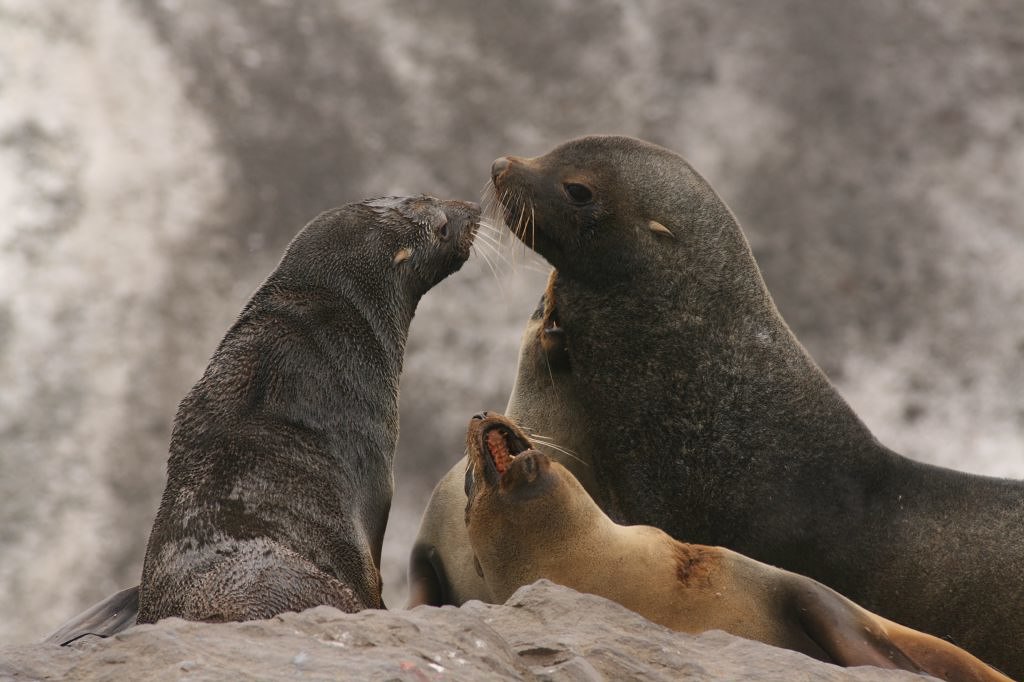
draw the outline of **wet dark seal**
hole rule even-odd
[[[379,567],[381,547],[393,488],[392,462],[398,431],[398,388],[408,328],[421,295],[460,267],[469,255],[480,211],[475,204],[420,197],[375,199],[322,213],[296,236],[276,269],[255,293],[216,350],[204,374],[179,406],[171,439],[167,484],[149,541],[138,598],[138,622],[148,623],[169,616],[208,621],[256,619],[324,604],[350,611],[381,606]],[[101,603],[83,623],[107,625]],[[108,599],[110,611],[126,599]]]
[[[598,136],[573,140],[538,158],[502,157],[492,167],[492,178],[515,232],[557,268],[524,338],[516,386],[507,409],[508,415],[587,459],[585,487],[615,521],[653,525],[688,541],[728,547],[754,558],[817,579],[885,617],[947,639],[1020,679],[1024,673],[1024,510],[1024,482],[976,476],[910,461],[881,445],[857,417],[793,335],[776,308],[738,223],[714,190],[677,153],[631,138]],[[470,594],[487,590],[463,564],[469,549],[456,528],[463,509],[444,500],[457,498],[466,468],[461,462],[439,483],[413,557],[431,556],[416,567],[444,566],[446,579],[463,583],[421,593]],[[548,328],[558,330],[557,338],[544,337]],[[548,359],[546,345],[558,353]]]
[[[764,564],[724,548],[681,543],[654,527],[617,525],[604,514],[580,484],[565,468],[534,448],[527,434],[502,415],[484,413],[470,420],[466,439],[470,476],[465,520],[479,571],[497,601],[506,601],[517,588],[544,579],[611,599],[666,627],[690,633],[719,629],[845,666],[867,665],[927,673],[951,682],[975,681],[1010,682],[1008,678],[949,643],[877,616],[814,580]]]

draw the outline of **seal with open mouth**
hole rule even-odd
[[[513,419],[530,412],[532,417],[522,417],[522,422],[532,427],[536,446],[564,465],[590,490],[597,490],[587,453],[592,447],[591,438],[600,434],[584,430],[584,424],[568,408],[581,403],[583,398],[574,394],[575,388],[562,379],[569,368],[567,343],[559,328],[553,295],[547,291],[528,320],[520,349],[518,376],[506,414]],[[466,532],[463,514],[467,499],[466,484],[471,473],[467,457],[455,464],[436,486],[425,509],[410,557],[409,574],[410,595],[408,606],[453,604],[460,605],[471,599],[493,602],[494,598],[475,570],[473,555]],[[546,406],[550,409],[541,417],[530,410],[529,405]],[[541,440],[549,434],[557,434],[557,441]]]
[[[951,640],[1017,678],[1024,678],[1024,482],[971,475],[914,462],[882,446],[851,409],[789,329],[776,308],[737,220],[708,183],[675,152],[628,137],[594,136],[572,140],[537,158],[503,157],[492,165],[492,180],[513,232],[557,268],[543,303],[555,313],[557,336],[537,329],[524,335],[518,377],[505,413],[587,460],[585,487],[615,521],[652,525],[697,543],[719,545],[821,581],[885,617]],[[457,529],[464,464],[458,464],[438,486],[415,551],[419,567],[442,567],[448,586],[434,592],[457,596],[487,590],[464,563],[469,552]]]
[[[498,602],[506,600],[517,589],[541,578],[611,599],[668,628],[693,633],[714,629],[798,651],[818,659],[846,666],[869,665],[928,673],[948,681],[1009,681],[1006,677],[952,644],[881,618],[814,580],[764,564],[724,548],[681,543],[652,526],[622,526],[611,522],[567,469],[533,447],[528,436],[510,420],[498,414],[482,413],[471,418],[466,438],[470,469],[465,519],[480,573]]]

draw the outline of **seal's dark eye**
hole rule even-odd
[[[440,239],[447,239],[449,235],[448,221],[446,219],[445,222],[435,229]]]
[[[571,200],[577,203],[586,203],[592,200],[593,196],[592,191],[584,185],[577,183],[564,183],[564,190]]]

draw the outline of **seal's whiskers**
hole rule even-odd
[[[538,444],[548,447],[561,453],[585,466],[590,467],[589,463],[582,459],[573,451],[557,444],[553,442],[546,436],[540,436],[537,434],[531,434],[531,439],[535,441]]]

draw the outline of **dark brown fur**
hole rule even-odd
[[[517,384],[530,390],[510,399],[508,413],[565,447],[589,455],[595,498],[618,522],[651,524],[692,542],[727,546],[757,559],[816,578],[887,617],[949,639],[1020,678],[1024,670],[1024,483],[976,476],[909,461],[880,444],[833,387],[780,317],[735,218],[709,185],[676,153],[632,138],[596,136],[576,139],[534,159],[507,157],[495,163],[492,177],[510,218],[533,217],[512,227],[558,270],[549,290],[555,299],[567,357],[562,369],[521,362]],[[590,198],[582,202],[569,195],[569,183],[586,185]],[[533,387],[545,381],[553,388],[542,401]],[[590,433],[602,434],[589,444],[576,442]]]
[[[279,265],[253,296],[212,357],[204,375],[180,405],[172,434],[167,484],[148,545],[139,596],[139,623],[171,616],[210,621],[255,619],[327,603],[347,611],[381,607],[379,567],[381,546],[393,488],[392,462],[398,427],[398,386],[407,332],[419,298],[435,284],[459,268],[469,254],[478,214],[476,206],[421,197],[373,200],[328,211],[307,225],[294,239]]]

